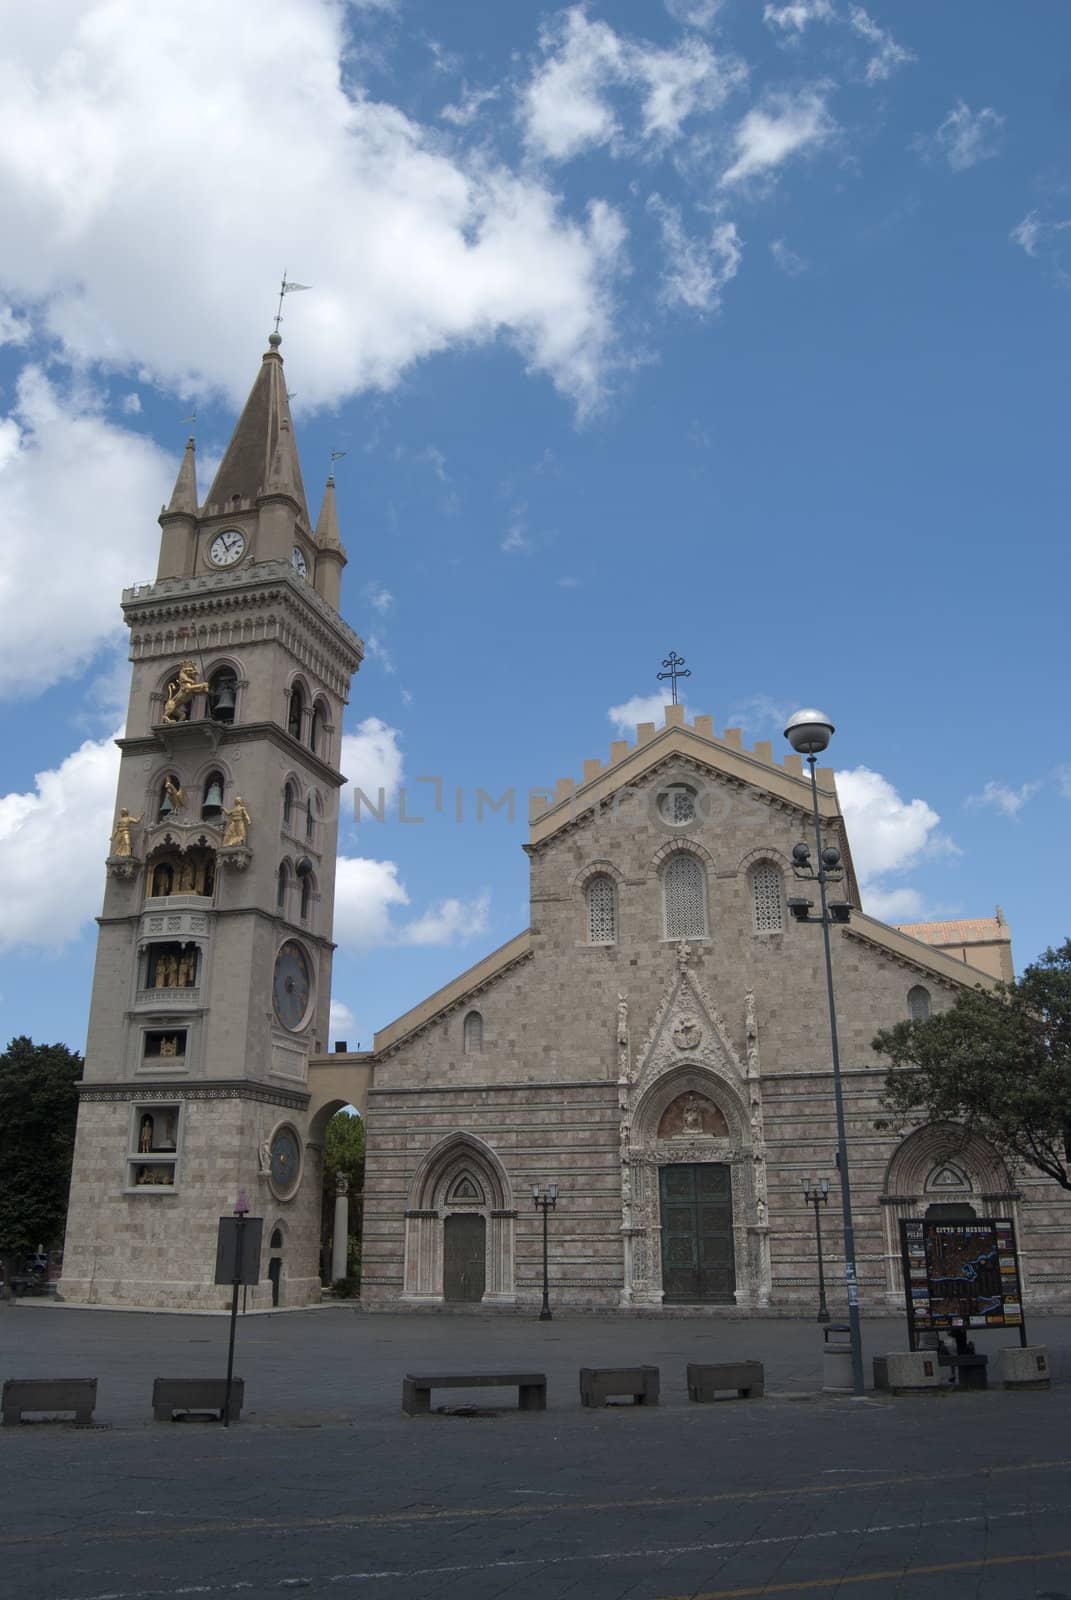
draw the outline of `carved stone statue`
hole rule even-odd
[[[619,1046],[623,1047],[627,1046],[629,1038],[628,1027],[628,1003],[626,995],[619,992],[617,999],[617,1041]]]
[[[116,857],[130,857],[132,852],[131,828],[142,822],[143,816],[132,816],[126,807],[120,807],[119,815],[111,836],[111,854]]]
[[[242,846],[247,843],[247,833],[252,821],[251,816],[240,796],[235,796],[234,806],[230,810],[223,808],[223,814],[228,820],[223,840],[223,847]]]
[[[207,694],[209,690],[209,683],[197,680],[197,671],[194,661],[186,660],[180,664],[177,678],[167,684],[167,696],[162,720],[166,723],[174,723],[187,720],[189,702],[199,693]]]
[[[685,1103],[682,1120],[684,1130],[693,1133],[701,1133],[703,1129],[703,1123],[702,1112],[698,1097],[693,1090],[688,1096]]]
[[[349,1177],[345,1173],[337,1172],[335,1180],[335,1187],[336,1197],[346,1197],[349,1193]]]
[[[258,1148],[259,1164],[259,1174],[266,1177],[270,1175],[271,1167],[271,1141],[266,1139],[260,1143]]]
[[[182,865],[180,870],[178,888],[180,893],[196,893],[196,867],[193,861],[186,861]]]

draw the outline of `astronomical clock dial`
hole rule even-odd
[[[246,547],[245,537],[240,530],[233,528],[223,530],[214,537],[209,548],[209,559],[215,566],[223,568],[231,566],[241,559]]]
[[[307,579],[307,564],[303,553],[299,546],[295,545],[292,550],[291,557],[291,565],[296,574],[303,579]]]
[[[278,1130],[272,1140],[270,1150],[270,1178],[273,1189],[279,1197],[286,1197],[295,1189],[300,1175],[301,1155],[298,1136],[292,1128],[285,1127]]]
[[[276,957],[273,987],[273,996],[275,1013],[280,1023],[289,1030],[296,1031],[302,1026],[310,1005],[312,984],[310,965],[305,952],[299,944],[292,940],[283,944]]]

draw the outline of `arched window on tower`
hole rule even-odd
[[[323,699],[318,699],[313,706],[310,724],[310,747],[315,754],[324,758],[327,735],[326,731],[327,715],[327,707]]]
[[[482,1052],[483,1046],[483,1019],[481,1013],[476,1010],[472,1010],[465,1017],[463,1027],[463,1048],[465,1054],[474,1054]]]
[[[284,861],[279,863],[277,882],[277,909],[282,912],[286,910],[290,876],[288,864]]]
[[[185,795],[177,775],[172,772],[165,776],[160,789],[158,804],[158,819],[162,820],[171,817],[185,806]]]
[[[703,938],[707,936],[706,878],[702,862],[690,852],[680,851],[670,857],[663,876],[665,938],[672,940]]]
[[[290,736],[300,742],[304,717],[304,697],[299,684],[294,684],[290,692],[288,707],[288,713],[287,726]]]
[[[931,1014],[931,997],[929,992],[923,985],[915,985],[908,991],[907,1000],[910,1020],[923,1021],[928,1019]]]
[[[320,819],[322,810],[318,794],[310,793],[308,800],[306,818],[306,842],[313,843],[316,835],[316,826]]]
[[[231,667],[223,666],[212,673],[209,679],[209,693],[208,697],[209,715],[213,720],[224,723],[234,723],[237,697],[237,676]]]
[[[754,864],[750,872],[752,897],[753,927],[756,933],[780,932],[783,928],[783,906],[782,875],[776,864],[770,861],[759,861]]]
[[[303,923],[308,923],[313,890],[313,878],[310,873],[301,878],[300,919]]]
[[[284,826],[290,827],[295,798],[295,792],[293,784],[289,781],[284,785],[283,800],[283,811],[282,820]]]
[[[609,874],[599,874],[591,879],[587,887],[588,935],[590,944],[614,944],[617,937],[616,901],[616,886]]]
[[[224,781],[222,773],[213,770],[205,780],[201,810],[202,820],[215,821],[222,816],[224,793]]]

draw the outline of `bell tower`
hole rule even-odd
[[[123,592],[133,671],[96,960],[60,1294],[71,1301],[169,1308],[218,1308],[230,1292],[213,1285],[216,1225],[244,1189],[252,1211],[265,1217],[264,1270],[253,1303],[309,1304],[319,1299],[319,1279],[279,1270],[279,1261],[312,1264],[318,1260],[321,1156],[304,1138],[308,1057],[327,1046],[342,716],[363,644],[338,614],[344,552],[330,477],[315,528],[309,515],[275,332],[204,504],[198,504],[194,442],[188,442],[169,505],[162,512],[157,578]]]

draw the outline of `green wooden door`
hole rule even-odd
[[[481,1215],[461,1214],[448,1216],[444,1222],[444,1266],[443,1273],[444,1299],[448,1301],[477,1302],[482,1300],[485,1288],[485,1220]]]
[[[730,1167],[724,1164],[667,1165],[660,1169],[663,1286],[665,1303],[734,1303],[735,1273],[731,1181]]]

